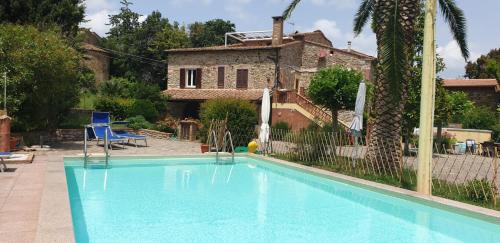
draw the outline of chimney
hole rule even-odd
[[[277,17],[273,17],[273,27],[272,40],[272,44],[273,46],[280,45],[283,43],[283,17],[279,16],[275,16]]]
[[[349,51],[350,52],[352,48],[352,42],[350,41],[348,41],[347,46],[347,51]]]

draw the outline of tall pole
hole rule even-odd
[[[3,96],[4,100],[4,111],[7,112],[6,101],[7,103],[7,95],[6,97],[7,91],[7,72],[4,72],[4,98]]]
[[[433,138],[434,108],[436,75],[435,71],[436,61],[435,28],[435,22],[437,3],[436,5],[437,0],[427,0],[425,8],[424,42],[423,45],[423,61],[421,95],[420,120],[419,131],[418,163],[417,182],[417,192],[427,195],[431,195],[432,171]]]

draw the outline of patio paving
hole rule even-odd
[[[15,169],[15,172],[0,173],[0,242],[10,243],[51,242],[74,242],[70,208],[64,171],[63,156],[68,156],[82,154],[83,142],[68,142],[55,146],[51,151],[36,151],[34,160],[32,164],[8,164],[8,168]],[[123,150],[120,146],[115,146],[111,151],[111,156],[122,155],[184,155],[200,153],[200,144],[195,142],[171,141],[148,138],[148,147],[136,147],[127,144]],[[95,145],[92,141],[89,145],[89,153],[103,153],[103,147]]]

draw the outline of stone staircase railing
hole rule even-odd
[[[308,112],[316,118],[325,123],[332,123],[332,116],[330,112],[316,105],[306,97],[303,95],[299,94],[294,91],[282,91],[280,92],[276,92],[276,95],[274,95],[274,102],[281,103],[295,103]],[[348,129],[353,117],[353,111],[339,111],[339,122],[343,127]]]

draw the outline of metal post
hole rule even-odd
[[[433,149],[432,150],[433,138],[434,102],[435,94],[435,62],[436,56],[435,51],[435,30],[436,0],[427,0],[426,7],[424,32],[423,55],[422,83],[421,94],[420,121],[419,129],[420,129],[419,139],[418,158],[417,188],[417,192],[427,195],[431,195],[432,172],[431,168]]]
[[[6,103],[7,101],[7,72],[4,72],[4,111],[7,111]]]

